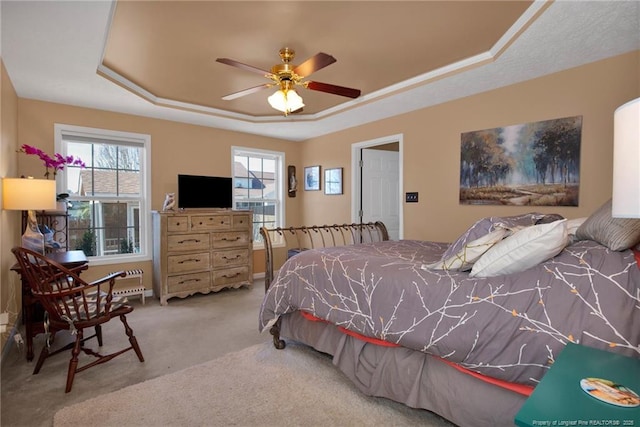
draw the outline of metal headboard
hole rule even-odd
[[[263,237],[265,248],[265,291],[268,289],[273,279],[274,269],[274,258],[273,254],[274,246],[281,247],[287,251],[288,256],[304,250],[337,246],[342,246],[390,240],[385,224],[378,222],[343,224],[306,226],[282,228],[270,228],[260,227],[260,233]]]

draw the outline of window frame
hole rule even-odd
[[[285,152],[237,146],[231,146],[231,175],[235,186],[235,159],[236,155],[243,156],[273,159],[276,163],[274,179],[276,183],[277,195],[275,210],[276,218],[276,227],[282,227],[285,223],[285,206],[286,202],[285,193],[286,178],[285,169]],[[264,243],[253,241],[253,249],[264,249]],[[239,203],[247,202],[249,203],[264,200],[273,200],[271,199],[244,199]],[[233,201],[233,209],[238,209],[236,198],[234,192]],[[252,215],[252,237],[254,224]]]
[[[64,124],[54,123],[54,130],[55,151],[67,156],[67,144],[62,140],[66,137],[78,139],[84,139],[88,142],[109,143],[140,147],[142,151],[140,158],[141,184],[141,196],[134,199],[139,201],[140,209],[139,215],[140,221],[140,252],[112,255],[93,256],[87,257],[93,265],[105,265],[147,261],[151,260],[153,251],[152,243],[151,216],[151,136],[146,134],[111,130]],[[56,179],[56,193],[66,192],[63,187],[67,179],[66,168],[58,172]],[[119,197],[115,200],[132,201],[132,197]],[[74,200],[73,195],[69,199]]]

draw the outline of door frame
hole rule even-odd
[[[404,237],[403,193],[403,134],[397,134],[351,144],[351,192],[352,196],[351,203],[351,220],[355,223],[359,221],[359,213],[361,198],[361,186],[362,178],[359,163],[361,157],[360,153],[362,149],[393,143],[398,143],[398,167],[399,175],[398,183],[399,187],[398,190],[399,198],[398,203],[399,207],[398,211],[399,215],[399,230],[398,235],[400,240]]]

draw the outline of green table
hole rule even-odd
[[[580,382],[582,378],[592,377],[606,379],[625,386],[640,394],[640,359],[627,357],[606,351],[569,343],[562,351],[552,366],[516,415],[515,424],[520,427],[549,426],[633,426],[640,427],[640,406],[632,407],[622,407],[601,401],[591,396],[581,388]]]

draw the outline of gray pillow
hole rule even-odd
[[[591,215],[587,219],[576,231],[575,235],[577,240],[593,240],[605,246],[614,251],[620,251],[628,249],[639,243],[640,243],[640,219],[616,218],[612,218],[612,202],[610,199]]]
[[[445,261],[461,251],[468,243],[472,242],[493,231],[498,227],[509,229],[520,226],[530,226],[535,224],[547,215],[539,213],[527,213],[521,215],[502,217],[486,217],[479,220],[463,233],[456,241],[451,244],[442,256],[441,261]]]
[[[547,214],[542,218],[536,221],[535,225],[545,224],[555,222],[559,220],[565,219],[562,215],[558,214]]]

